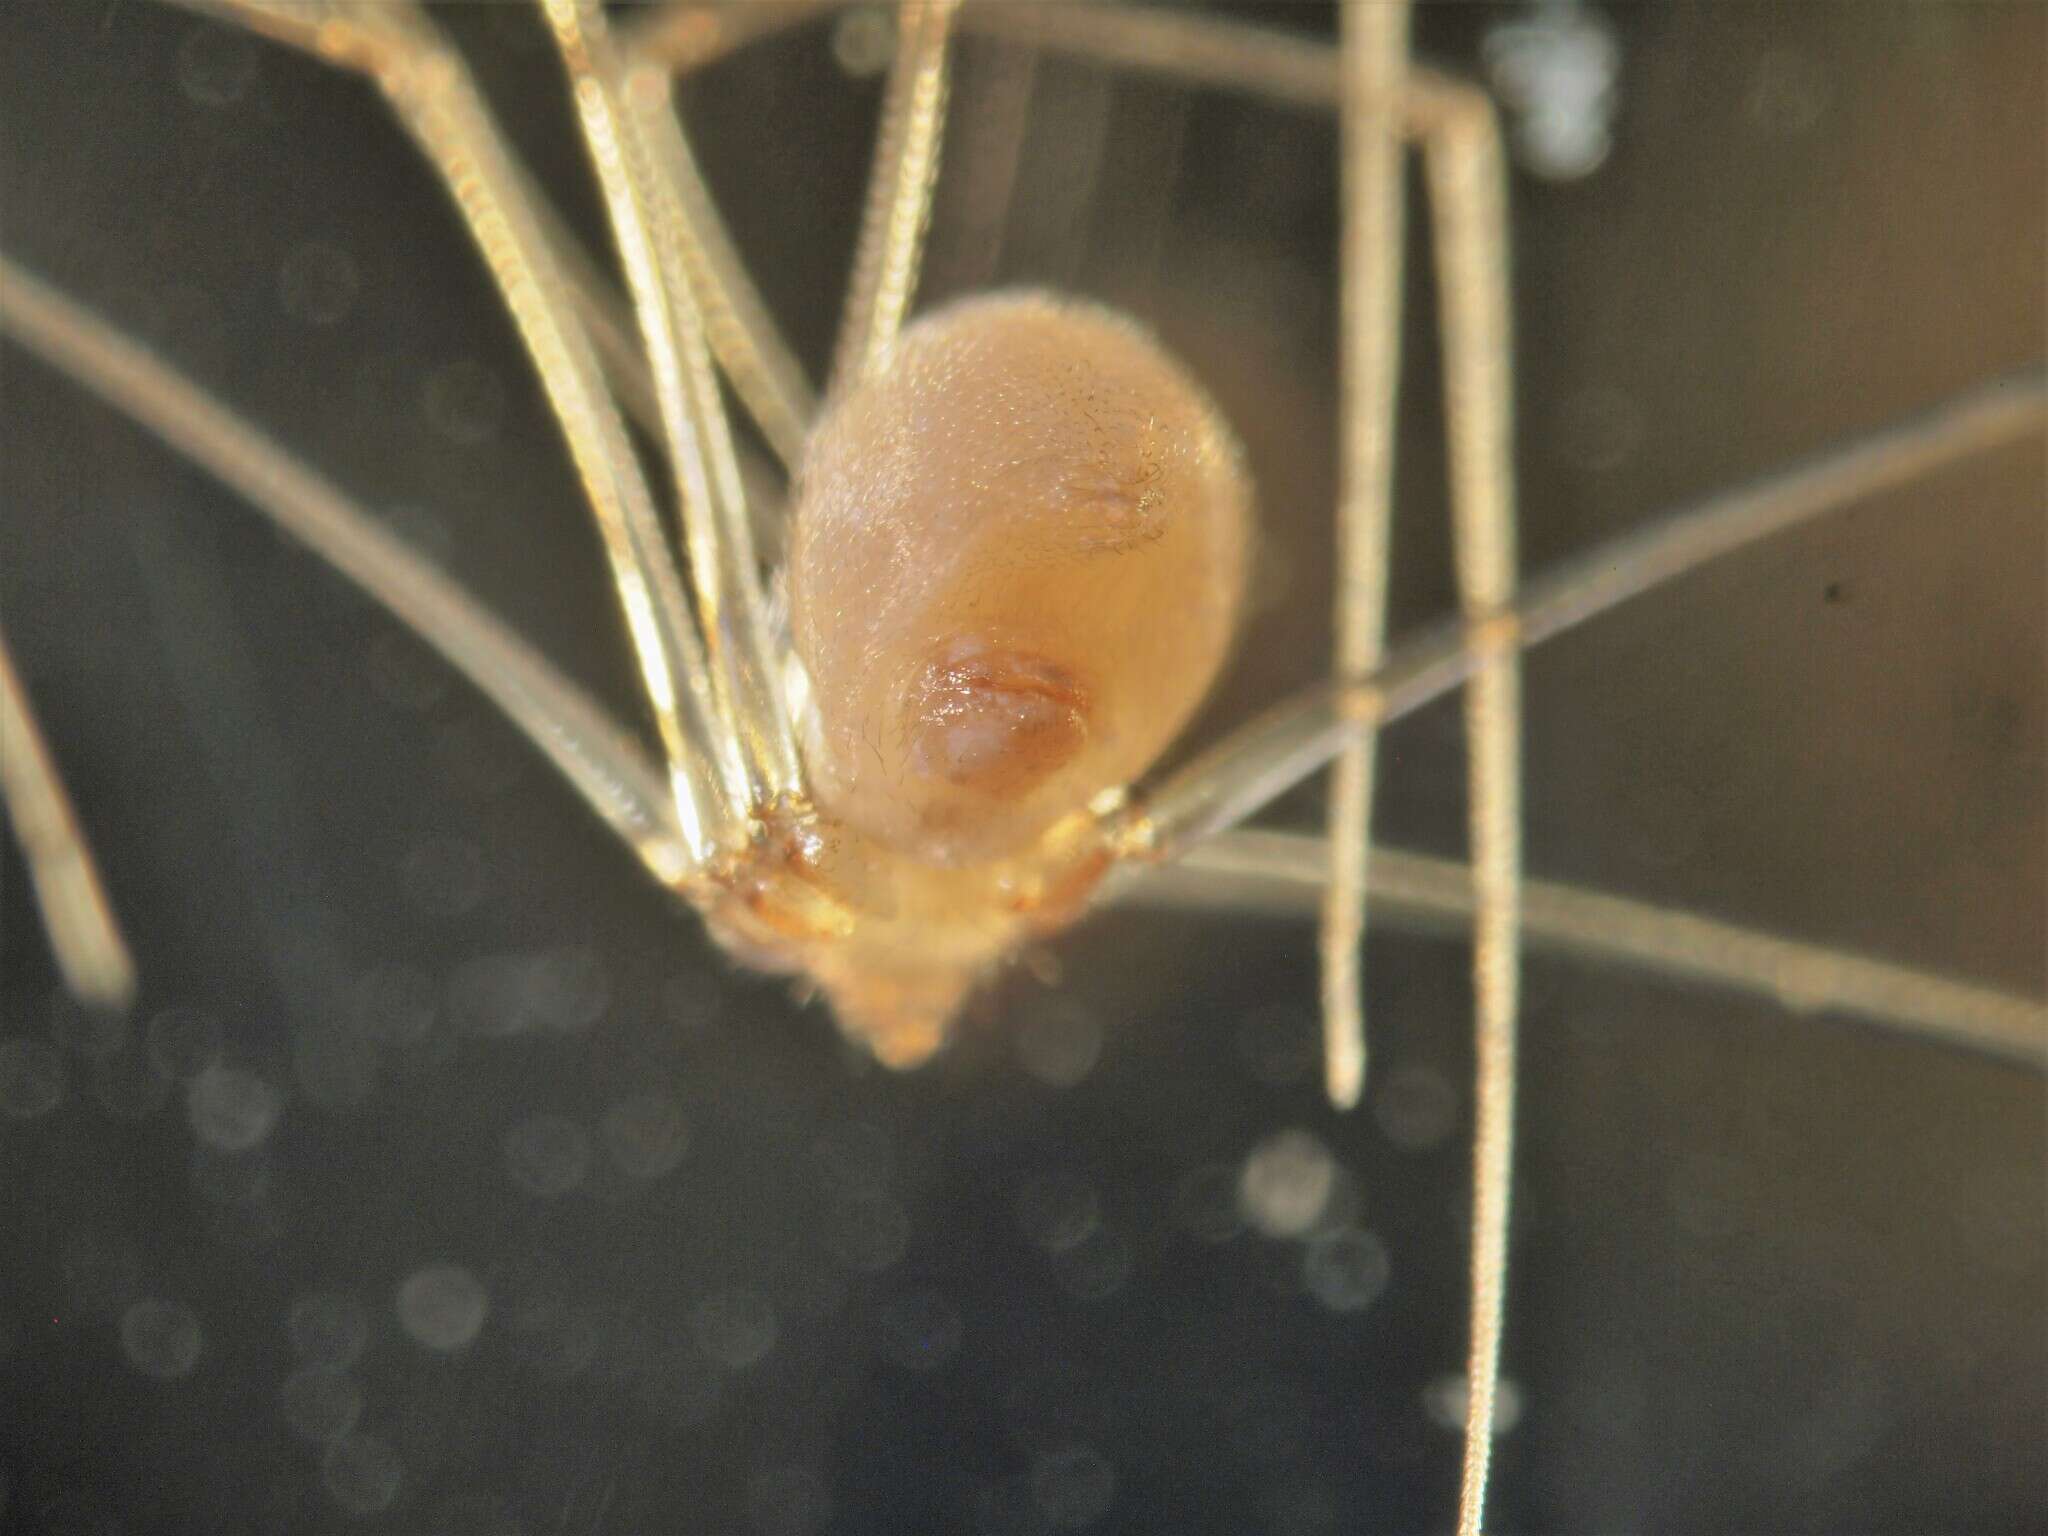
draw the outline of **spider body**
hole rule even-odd
[[[814,807],[777,813],[706,909],[729,948],[772,969],[801,971],[824,987],[843,1026],[896,1066],[928,1057],[973,981],[1025,937],[1065,925],[1113,860],[1091,805],[1149,768],[1208,691],[1229,647],[1243,592],[1251,497],[1239,447],[1213,406],[1177,365],[1129,321],[1039,293],[984,297],[935,313],[907,329],[885,366],[838,399],[813,434],[799,479],[789,579],[795,645],[805,679],[797,712]]]

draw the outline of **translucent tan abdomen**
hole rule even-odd
[[[1062,815],[1141,773],[1179,732],[1214,679],[1229,645],[1244,580],[1251,495],[1235,439],[1202,392],[1144,331],[1105,310],[1023,292],[977,299],[933,314],[904,331],[887,367],[834,402],[810,440],[800,477],[789,579],[796,648],[810,674],[814,710],[805,747],[820,808],[879,841],[921,857],[956,863],[1016,854]]]

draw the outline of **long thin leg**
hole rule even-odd
[[[893,346],[915,290],[938,165],[946,105],[949,41],[957,0],[903,0],[899,7],[897,51],[888,81],[867,200],[829,388],[836,393],[881,366]]]
[[[1422,147],[1431,199],[1442,325],[1451,490],[1458,586],[1468,649],[1476,662],[1465,695],[1470,764],[1470,822],[1475,892],[1474,963],[1476,1066],[1468,1399],[1459,1536],[1480,1536],[1489,1468],[1505,1299],[1513,1137],[1522,847],[1519,646],[1512,609],[1515,581],[1510,334],[1504,161],[1491,101],[1472,87],[1431,91],[1422,114]]]
[[[738,463],[691,278],[681,258],[681,220],[672,191],[658,177],[641,128],[644,118],[666,116],[666,77],[650,73],[631,90],[599,9],[573,0],[548,0],[546,12],[568,71],[583,133],[607,203],[647,350],[683,520],[698,614],[720,722],[737,744],[754,805],[798,796],[802,786],[794,735],[779,683]],[[632,93],[642,97],[639,111],[628,103]]]
[[[272,0],[217,0],[210,6],[372,77],[449,190],[506,302],[560,423],[607,553],[648,698],[662,739],[678,813],[699,859],[744,842],[749,780],[738,744],[722,726],[707,661],[654,502],[547,236],[533,194],[461,60],[413,4],[321,6]]]
[[[1346,92],[1342,118],[1342,480],[1337,515],[1336,674],[1366,676],[1378,667],[1385,643],[1395,414],[1399,371],[1400,291],[1404,196],[1400,113],[1408,48],[1409,8],[1405,0],[1345,7],[1341,14]],[[1334,765],[1328,821],[1331,861],[1319,936],[1326,1091],[1339,1109],[1354,1107],[1362,1091],[1367,1061],[1362,964],[1376,735],[1368,725]]]
[[[502,622],[304,464],[167,366],[0,256],[0,330],[125,413],[223,482],[376,600],[487,695],[662,882],[686,888],[691,865],[661,772],[626,730],[521,643]],[[1970,1044],[2042,1066],[2048,1011],[2042,1004],[1581,889],[1530,881],[1523,901],[1532,934],[1589,953],[1634,959],[1660,972],[1726,983],[1774,996],[1796,1010],[1848,1012],[1940,1044]],[[1329,863],[1322,840],[1270,832],[1226,832],[1182,852],[1176,864],[1122,866],[1108,897],[1286,916],[1316,911]],[[1470,870],[1379,847],[1372,856],[1373,896],[1399,908],[1465,918],[1472,912]],[[1624,540],[1620,555],[1595,558],[1598,565],[1628,561]],[[2046,390],[2029,421],[2048,413]],[[1952,435],[1943,439],[1951,456],[1964,450]]]
[[[4,257],[0,257],[0,330],[140,423],[232,489],[382,604],[492,699],[664,884],[681,888],[701,863],[697,844],[685,835],[662,775],[624,730],[461,589],[330,484],[189,381]]]
[[[1527,584],[1511,615],[1525,650],[1719,558],[1971,455],[2039,438],[2048,423],[2048,372],[2032,370],[1971,391],[1750,485],[1645,520],[1636,531],[1604,543]],[[1116,815],[1120,841],[1131,856],[1170,861],[1207,838],[1240,823],[1332,761],[1366,723],[1382,726],[1463,684],[1479,666],[1459,627],[1444,627],[1399,644],[1371,678],[1328,679],[1279,704],[1160,781],[1137,792]]]
[[[113,1010],[126,1010],[136,990],[135,967],[79,820],[34,715],[28,695],[4,638],[0,633],[0,805],[19,840],[56,963],[68,991],[83,1004]]]
[[[1723,986],[1771,999],[1795,1014],[1845,1014],[1912,1038],[1973,1050],[2038,1069],[2048,1066],[2048,1003],[1731,925],[1703,916],[1553,882],[1525,878],[1520,891],[1528,942],[1642,968],[1660,976]],[[1303,919],[1319,911],[1330,855],[1321,838],[1303,834],[1242,829],[1220,834],[1169,866],[1139,869],[1112,894],[1121,902],[1185,910]],[[1475,916],[1473,871],[1462,864],[1377,844],[1373,850],[1371,896],[1378,921],[1401,920],[1433,930],[1452,931]]]

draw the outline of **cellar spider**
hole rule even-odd
[[[241,0],[209,8],[374,78],[455,195],[549,391],[601,530],[664,750],[659,769],[571,685],[331,487],[26,272],[7,267],[3,316],[10,334],[140,418],[375,594],[498,702],[660,880],[692,902],[735,953],[819,984],[847,1030],[891,1065],[914,1066],[936,1049],[964,990],[994,963],[1155,867],[1233,887],[1321,885],[1325,1073],[1334,1104],[1356,1103],[1366,1068],[1358,956],[1367,884],[1388,881],[1415,906],[1471,910],[1479,1039],[1471,1340],[1461,1532],[1481,1528],[1506,1259],[1517,955],[1525,922],[1532,932],[2024,1054],[2039,1041],[2040,1009],[2008,997],[1524,881],[1519,868],[1517,660],[1519,650],[1720,554],[1958,456],[2039,431],[2044,395],[2033,377],[1979,393],[1759,487],[1711,502],[1519,593],[1514,582],[1503,169],[1492,107],[1482,91],[1409,62],[1405,5],[1349,7],[1339,51],[1219,23],[1119,11],[906,5],[825,419],[730,247],[669,104],[669,78],[820,7],[682,8],[612,29],[599,12],[560,2],[547,8],[607,204],[642,340],[628,344],[601,282],[579,266],[433,22],[407,7],[335,10]],[[1140,442],[1128,407],[1105,439],[1141,466],[1100,489],[1073,443],[1086,410],[1053,409],[1045,430],[1061,460],[1050,497],[1144,530],[1106,540],[1134,568],[1172,545],[1148,527],[1154,457],[1197,463],[1160,516],[1215,502],[1220,530],[1186,558],[1235,600],[1232,467],[1206,400],[1149,343],[1114,322],[1037,300],[960,310],[906,333],[939,153],[949,36],[968,27],[1130,68],[1340,109],[1344,173],[1344,461],[1335,678],[1152,782],[1140,774],[1210,681],[1221,631],[1199,636],[1180,698],[1143,732],[1150,750],[1096,782],[1060,784],[1071,759],[1089,764],[1097,693],[1132,703],[1131,687],[1076,685],[1076,668],[1024,647],[1063,639],[1026,600],[998,642],[910,625],[850,659],[895,661],[881,742],[862,730],[864,678],[833,652],[846,605],[810,597],[864,555],[803,568],[806,520],[888,441],[933,416],[934,380],[987,353],[1033,382],[1012,348],[1049,333],[1120,383],[1165,446]],[[1389,652],[1384,637],[1403,144],[1415,146],[1426,169],[1441,304],[1461,615],[1457,627]],[[82,996],[116,1000],[133,986],[110,910],[10,668],[6,787],[66,975]],[[1368,851],[1376,727],[1463,683],[1472,749],[1472,874]],[[799,505],[791,581],[794,655],[766,584],[713,361],[788,468],[823,454]],[[1328,844],[1233,829],[1285,789],[1335,762]],[[645,412],[666,447],[689,560],[679,570],[624,427],[620,401]],[[915,497],[898,517],[912,539],[934,538]],[[1106,552],[1100,525],[1089,523],[1081,563]],[[996,843],[975,840],[1004,815],[1018,827]],[[856,720],[835,747],[833,711]]]

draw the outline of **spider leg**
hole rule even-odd
[[[1408,50],[1409,6],[1399,3],[1345,7],[1340,16],[1346,92],[1342,113],[1342,481],[1337,512],[1336,673],[1345,676],[1369,675],[1379,664],[1385,643],[1395,411],[1398,383],[1404,186],[1400,110]],[[1328,817],[1330,864],[1319,935],[1326,1092],[1340,1110],[1355,1106],[1363,1089],[1367,1057],[1361,973],[1377,734],[1368,726],[1339,756],[1334,766]]]
[[[646,347],[681,511],[698,616],[720,728],[738,747],[751,804],[765,805],[800,794],[802,784],[793,728],[781,690],[738,461],[691,276],[681,256],[686,228],[673,189],[661,178],[647,143],[646,126],[668,121],[667,77],[654,70],[629,78],[598,8],[569,0],[547,0],[546,13],[570,78],[582,131],[607,204]]]
[[[1470,771],[1469,833],[1473,852],[1476,1067],[1468,1400],[1459,1536],[1479,1536],[1488,1476],[1504,1312],[1514,1119],[1522,829],[1519,641],[1512,606],[1515,586],[1511,342],[1506,254],[1506,181],[1501,140],[1490,98],[1473,86],[1431,86],[1416,90],[1413,128],[1421,143],[1433,218],[1440,304],[1456,571],[1467,646],[1476,662],[1464,692]]]
[[[947,98],[949,41],[958,0],[902,0],[898,10],[897,52],[887,83],[872,172],[829,389],[836,392],[881,366],[893,346],[915,290],[937,172]]]
[[[1839,1014],[1933,1044],[1961,1047],[2042,1070],[2048,1045],[2048,1003],[2028,998],[1603,892],[1527,878],[1520,887],[1525,938],[1532,945],[1635,966],[1660,976],[1721,986],[1772,1000],[1796,1015]],[[1172,865],[1143,870],[1112,894],[1125,902],[1189,910],[1299,918],[1319,912],[1331,854],[1319,836],[1241,828],[1215,836]],[[1474,916],[1473,872],[1463,864],[1383,845],[1373,847],[1371,896],[1376,920],[1448,933]]]
[[[26,689],[4,638],[0,633],[0,804],[20,843],[54,957],[67,989],[81,1004],[124,1011],[133,1000],[136,986],[135,967],[79,820],[33,712]]]
[[[2048,372],[2034,368],[1974,389],[1740,488],[1648,518],[1632,533],[1611,539],[1526,584],[1511,613],[1525,650],[1722,557],[1978,453],[2039,439],[2048,424]],[[1459,626],[1441,626],[1394,646],[1377,672],[1363,678],[1326,679],[1281,702],[1152,785],[1140,786],[1113,815],[1117,837],[1130,856],[1158,863],[1178,859],[1207,838],[1237,825],[1327,765],[1368,725],[1383,726],[1463,684],[1479,666]]]
[[[0,255],[0,330],[123,412],[232,489],[388,609],[494,702],[665,886],[684,886],[699,864],[660,772],[627,732],[469,595],[343,493],[187,379]],[[0,746],[20,741],[10,728]]]
[[[712,676],[657,509],[556,253],[540,204],[459,56],[415,5],[309,5],[293,0],[205,0],[203,7],[370,76],[447,187],[503,297],[563,430],[607,555],[664,750],[678,814],[695,863],[743,843],[750,783],[740,742],[722,720]]]

